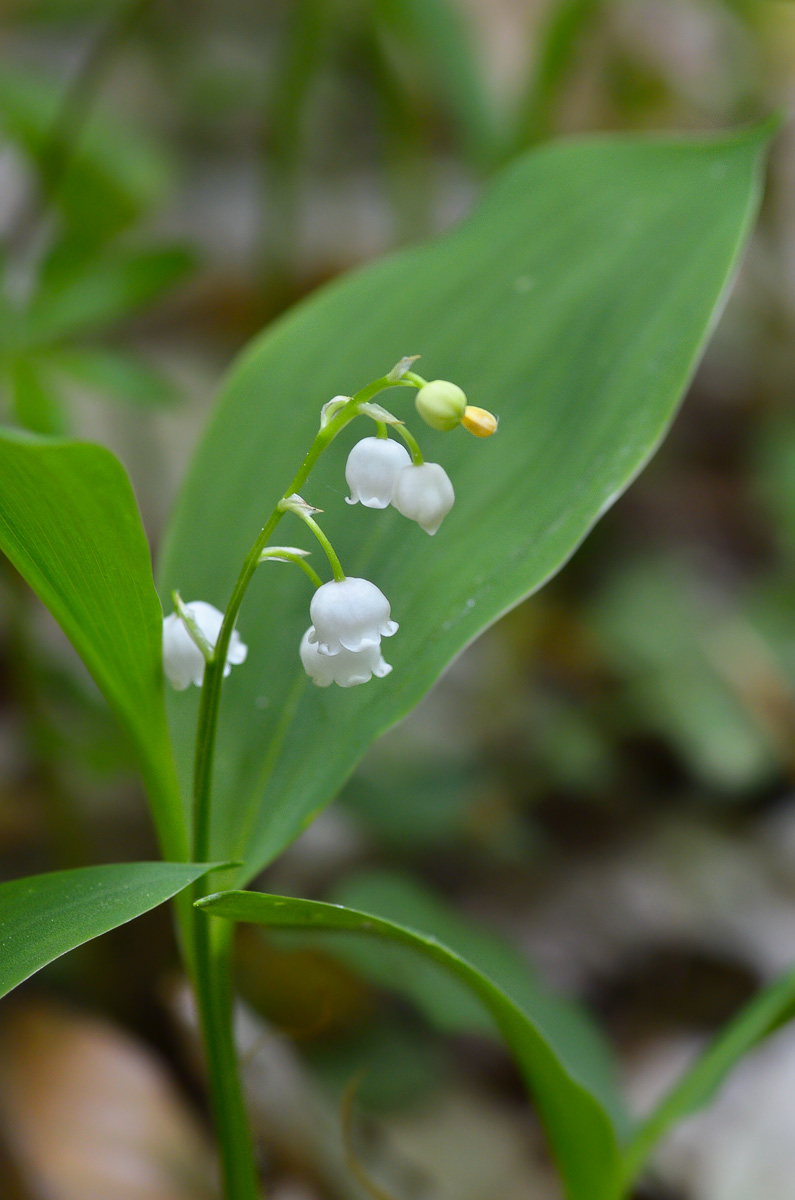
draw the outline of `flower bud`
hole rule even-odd
[[[491,436],[498,428],[498,419],[489,411],[478,407],[466,406],[461,423],[470,433],[482,438]]]
[[[318,687],[327,687],[334,683],[345,688],[368,682],[374,676],[381,678],[389,674],[393,668],[384,661],[379,645],[368,646],[358,651],[342,649],[335,655],[323,654],[317,645],[315,627],[310,627],[303,636],[300,646],[300,657],[305,670]]]
[[[418,465],[408,465],[397,475],[391,503],[404,516],[415,521],[430,535],[435,534],[444,518],[453,506],[455,495],[452,483],[441,465],[434,463],[425,463]]]
[[[346,479],[352,495],[346,499],[349,504],[360,502],[366,507],[382,509],[390,505],[396,474],[411,462],[408,452],[402,445],[393,439],[385,438],[367,437],[355,444],[348,457],[345,472]]]
[[[453,383],[443,380],[435,380],[426,384],[418,390],[415,399],[416,408],[419,414],[428,425],[439,431],[450,431],[460,424],[467,405],[466,396],[462,389]]]
[[[172,613],[163,620],[163,667],[165,675],[176,690],[184,690],[192,684],[202,686],[205,663],[204,657],[177,613]],[[213,606],[203,601],[193,601],[183,606],[198,627],[208,644],[214,648],[223,622],[223,614]],[[232,665],[238,665],[245,661],[248,649],[235,629],[231,636],[224,668],[224,678],[230,674]]]

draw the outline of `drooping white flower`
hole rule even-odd
[[[205,663],[204,657],[176,612],[163,619],[163,666],[165,675],[176,690],[184,690],[192,683],[197,686],[202,685]],[[213,606],[203,601],[185,603],[184,608],[196,624],[210,646],[214,647],[222,625],[223,614]],[[224,669],[224,677],[230,674],[232,665],[238,665],[246,660],[248,649],[235,629],[231,636]]]
[[[452,483],[441,465],[434,463],[425,463],[417,465],[411,464],[403,468],[396,478],[391,502],[402,515],[415,521],[430,535],[435,534],[444,518],[453,506],[455,495]]]
[[[388,438],[367,437],[356,443],[349,454],[345,471],[346,480],[351,491],[351,497],[346,499],[349,504],[360,502],[366,507],[381,509],[386,508],[390,503],[397,473],[410,463],[411,459],[406,449],[394,439]]]
[[[320,687],[327,687],[334,683],[345,688],[368,682],[373,676],[384,677],[391,672],[392,667],[384,661],[379,645],[369,645],[358,651],[343,649],[333,655],[321,653],[316,638],[314,627],[310,627],[303,636],[300,647],[300,655],[304,668],[315,684]]]
[[[398,624],[390,619],[390,603],[379,588],[365,579],[350,577],[340,581],[331,581],[316,589],[310,605],[310,615],[314,626],[308,635],[311,644],[316,644],[320,653],[331,656],[339,654],[343,650],[358,652],[368,647],[379,646],[381,636],[391,636],[398,630]]]

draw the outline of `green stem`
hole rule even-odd
[[[335,579],[338,583],[344,581],[346,577],[341,565],[340,561],[327,536],[319,525],[307,511],[295,507],[286,510],[291,511],[303,521],[314,534],[326,554]]]
[[[261,1195],[253,1143],[245,1109],[234,1037],[231,955],[234,925],[207,918],[199,909],[193,909],[194,982],[205,1049],[211,1103],[220,1147],[224,1192],[227,1200],[260,1200]],[[226,923],[227,929],[218,928]]]
[[[396,430],[406,443],[411,453],[412,461],[413,465],[423,465],[424,461],[423,455],[418,443],[412,434],[403,424],[395,425]]]
[[[282,548],[277,552],[270,553],[268,548],[261,553],[260,562],[269,561],[284,561],[293,563],[301,568],[316,588],[322,586],[323,581],[319,575],[305,560],[301,555],[292,553],[284,548]]]

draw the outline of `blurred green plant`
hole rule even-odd
[[[0,67],[0,136],[25,156],[36,197],[20,208],[16,224],[7,229],[0,274],[0,382],[19,425],[44,434],[65,433],[68,423],[65,393],[76,383],[105,397],[145,408],[171,404],[178,398],[177,389],[165,375],[132,350],[96,341],[160,300],[195,268],[196,254],[183,245],[160,245],[130,231],[162,197],[171,174],[164,154],[102,114],[73,112],[69,101],[74,92],[42,76]]]

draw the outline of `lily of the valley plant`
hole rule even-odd
[[[387,598],[375,582],[345,575],[340,559],[316,518],[321,512],[300,495],[319,456],[351,421],[362,416],[376,423],[376,435],[359,440],[349,454],[344,475],[352,492],[348,502],[378,509],[391,505],[431,535],[436,534],[455,501],[454,488],[442,465],[425,462],[419,444],[403,420],[373,401],[385,389],[414,387],[417,413],[433,428],[450,431],[461,425],[482,437],[496,431],[497,419],[482,409],[468,406],[462,389],[446,381],[429,382],[410,369],[416,358],[407,356],[388,373],[351,396],[338,395],[321,407],[320,427],[298,471],[274,507],[244,561],[224,614],[202,599],[184,602],[177,590],[172,595],[175,610],[163,622],[163,672],[177,690],[193,684],[201,688],[193,777],[193,856],[196,862],[209,861],[212,818],[212,767],[222,680],[247,660],[247,648],[235,626],[244,595],[260,563],[282,562],[302,569],[315,589],[309,607],[310,624],[295,651],[315,685],[348,688],[386,677],[392,670],[382,655],[381,642],[399,632]],[[220,1137],[227,1200],[249,1200],[257,1195],[256,1169],[241,1093],[231,1029],[230,999],[222,981],[228,978],[228,943],[214,946],[209,920],[194,908],[192,948],[213,1104]],[[307,551],[299,547],[269,544],[277,526],[287,513],[299,518],[322,546],[333,577],[326,583],[306,561]],[[408,448],[389,436],[391,429]]]

